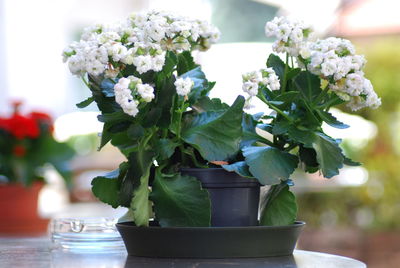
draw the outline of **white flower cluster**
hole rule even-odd
[[[279,90],[280,88],[280,84],[278,76],[276,74],[272,68],[264,68],[266,69],[261,69],[258,71],[253,71],[242,75],[243,81],[242,89],[252,97],[257,95],[258,93],[259,86],[262,85],[268,88],[273,91],[274,90]]]
[[[120,105],[124,112],[134,117],[139,112],[138,107],[141,101],[147,102],[151,102],[154,97],[154,88],[148,84],[143,84],[140,78],[130,76],[126,78],[120,78],[114,86],[114,90],[115,98],[116,102]]]
[[[365,78],[362,70],[365,65],[366,61],[362,55],[356,55],[354,47],[350,41],[344,39],[331,37],[326,39],[313,42],[308,45],[310,57],[299,60],[306,63],[308,71],[325,79],[329,82],[329,88],[345,101],[349,101],[348,106],[353,110],[357,110],[366,107],[376,108],[380,106],[381,102],[374,90],[370,81]]]
[[[194,85],[194,81],[188,77],[186,78],[178,78],[175,82],[174,84],[176,88],[177,94],[181,96],[187,96],[193,87]]]
[[[380,106],[381,102],[374,90],[370,81],[364,77],[362,70],[366,62],[363,56],[355,54],[355,48],[349,40],[332,37],[322,40],[313,40],[314,35],[311,28],[306,26],[301,22],[283,17],[276,17],[271,21],[266,23],[265,30],[267,36],[275,36],[277,40],[273,43],[273,51],[280,53],[285,52],[296,58],[300,68],[305,68],[310,72],[328,81],[329,89],[336,93],[339,97],[348,102],[348,106],[353,110],[357,110],[366,107],[376,108]],[[251,94],[255,92],[255,86],[249,82],[243,84],[243,89]]]
[[[217,28],[204,21],[190,19],[166,13],[153,11],[146,13],[133,15],[124,22],[110,26],[96,25],[85,29],[79,42],[74,42],[63,51],[64,62],[68,62],[70,70],[73,74],[80,75],[87,73],[96,76],[104,74],[107,77],[113,78],[117,76],[120,70],[121,66],[133,64],[139,73],[144,73],[150,70],[159,71],[163,68],[165,60],[165,55],[166,51],[173,51],[178,53],[195,49],[206,50],[219,39],[219,32]]]
[[[304,46],[309,39],[310,41],[313,37],[313,33],[311,27],[307,26],[303,22],[295,20],[291,20],[285,17],[276,17],[271,21],[267,22],[265,26],[265,32],[266,36],[270,37],[274,36],[277,40],[274,42],[272,47],[275,52],[279,53],[286,52],[293,56],[297,56],[306,53],[305,47]]]

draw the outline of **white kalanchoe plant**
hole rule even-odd
[[[324,133],[322,126],[324,122],[336,128],[345,128],[349,127],[336,119],[329,111],[331,107],[345,103],[352,111],[366,107],[377,108],[381,103],[370,81],[364,77],[363,68],[366,62],[363,56],[356,54],[354,46],[349,40],[331,37],[323,40],[316,40],[312,29],[303,22],[282,17],[278,17],[266,23],[265,32],[267,36],[277,38],[271,47],[275,53],[286,53],[284,62],[277,55],[271,54],[267,61],[267,69],[247,73],[243,75],[243,91],[248,94],[247,103],[256,96],[274,112],[263,116],[259,114],[247,119],[247,131],[253,126],[268,132],[271,139],[246,133],[242,149],[244,160],[224,167],[239,172],[244,176],[255,177],[264,185],[272,185],[265,198],[260,223],[264,225],[283,225],[292,224],[296,218],[297,207],[294,196],[288,189],[294,182],[289,178],[298,166],[311,173],[319,171],[325,178],[330,178],[338,174],[343,165],[359,165],[346,157],[339,146],[340,142]]]
[[[211,207],[209,193],[201,187],[201,182],[194,177],[180,174],[181,168],[210,167],[214,161],[226,161],[238,153],[245,99],[240,95],[231,107],[217,99],[210,99],[207,95],[215,84],[207,80],[199,65],[195,63],[190,53],[194,50],[206,50],[219,38],[219,32],[215,27],[204,21],[194,20],[162,12],[151,12],[132,15],[124,22],[109,26],[99,25],[85,29],[79,42],[74,42],[64,50],[63,56],[73,74],[80,76],[91,92],[91,97],[77,105],[82,108],[95,101],[101,113],[97,118],[104,123],[101,139],[100,149],[109,142],[120,150],[127,159],[118,169],[106,175],[94,178],[92,182],[92,191],[100,200],[114,207],[122,206],[130,209],[126,217],[139,226],[148,226],[150,218],[154,216],[161,226],[209,226],[211,222]]]

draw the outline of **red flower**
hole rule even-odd
[[[31,138],[37,138],[40,134],[40,130],[38,125],[36,121],[35,120],[28,117],[23,116],[17,113],[15,113],[9,120],[9,131],[13,135],[18,139],[22,139],[26,137]]]
[[[2,129],[8,132],[10,132],[10,119],[5,118],[1,118],[0,116],[0,129]]]
[[[47,114],[42,112],[38,112],[34,111],[35,112],[32,112],[27,116],[37,121],[40,121],[48,124],[52,124],[52,120],[53,121],[50,115]]]
[[[28,116],[38,122],[38,124],[43,124],[47,126],[50,133],[53,133],[54,129],[53,125],[53,121],[50,115],[47,114],[42,112],[37,112],[33,111],[35,112],[31,112]]]
[[[16,145],[13,149],[13,154],[18,157],[23,157],[26,153],[26,148],[21,145]]]

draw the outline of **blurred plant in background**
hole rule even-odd
[[[51,164],[69,183],[70,175],[70,170],[66,162],[74,156],[74,151],[67,144],[57,142],[53,137],[53,120],[48,114],[35,111],[28,114],[22,114],[20,111],[21,102],[14,102],[14,110],[11,116],[7,117],[0,117],[0,181],[7,183],[21,183],[26,186],[30,186],[34,181],[43,181],[43,167],[47,164]]]

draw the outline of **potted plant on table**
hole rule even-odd
[[[37,212],[38,208],[38,195],[45,182],[43,175],[43,169],[46,164],[51,164],[66,180],[69,185],[70,176],[67,161],[74,155],[73,150],[66,144],[57,142],[52,136],[53,128],[53,122],[51,117],[46,113],[34,111],[28,114],[21,113],[19,109],[21,103],[15,101],[13,115],[6,117],[0,117],[0,233],[27,233],[42,232],[46,230],[48,220],[40,218]]]
[[[142,256],[183,257],[234,257],[280,255],[290,254],[294,247],[301,224],[294,224],[296,211],[294,197],[288,190],[289,176],[297,166],[299,157],[306,152],[309,157],[301,157],[300,161],[306,161],[308,171],[326,170],[326,162],[321,163],[317,146],[321,146],[321,141],[313,148],[314,140],[308,141],[286,136],[276,129],[284,127],[323,133],[321,127],[322,121],[316,107],[307,114],[303,109],[311,99],[301,99],[300,94],[304,85],[302,80],[312,74],[284,63],[276,56],[272,56],[269,61],[272,68],[244,76],[244,90],[252,96],[257,96],[279,113],[268,115],[250,115],[243,112],[245,99],[241,96],[230,106],[217,99],[210,99],[207,95],[215,84],[207,80],[199,65],[195,63],[191,55],[192,50],[205,50],[218,39],[218,31],[208,23],[160,12],[153,11],[143,14],[133,15],[124,22],[117,25],[107,27],[100,25],[86,29],[79,42],[72,43],[63,53],[72,73],[80,76],[91,92],[91,97],[76,105],[83,108],[95,101],[101,112],[98,118],[104,125],[101,137],[100,149],[108,142],[117,147],[126,157],[127,161],[121,164],[118,169],[104,176],[93,178],[91,191],[102,201],[114,207],[123,206],[130,209],[124,219],[132,222],[117,225],[130,254]],[[269,227],[258,226],[257,214],[260,184],[273,185],[266,198],[260,223]],[[340,156],[341,161],[334,161],[335,171],[343,165],[344,158],[337,144],[322,149],[325,153],[331,154],[340,151],[333,158]],[[331,106],[342,101],[338,98],[334,98],[329,88],[321,92],[317,105],[333,99]],[[283,235],[275,230],[284,231],[291,241],[265,245],[266,234],[276,241]],[[300,123],[304,114],[318,119],[305,130]],[[274,137],[272,141],[257,134],[256,127],[270,132]],[[312,90],[321,91],[314,81]],[[321,110],[324,116],[330,118],[325,108]],[[299,146],[304,147],[300,153],[296,151]],[[176,242],[173,248],[169,245],[172,241]],[[276,229],[270,225],[280,225]],[[203,249],[206,242],[208,250]],[[273,120],[268,123],[261,120]],[[242,245],[239,251],[238,242]]]

